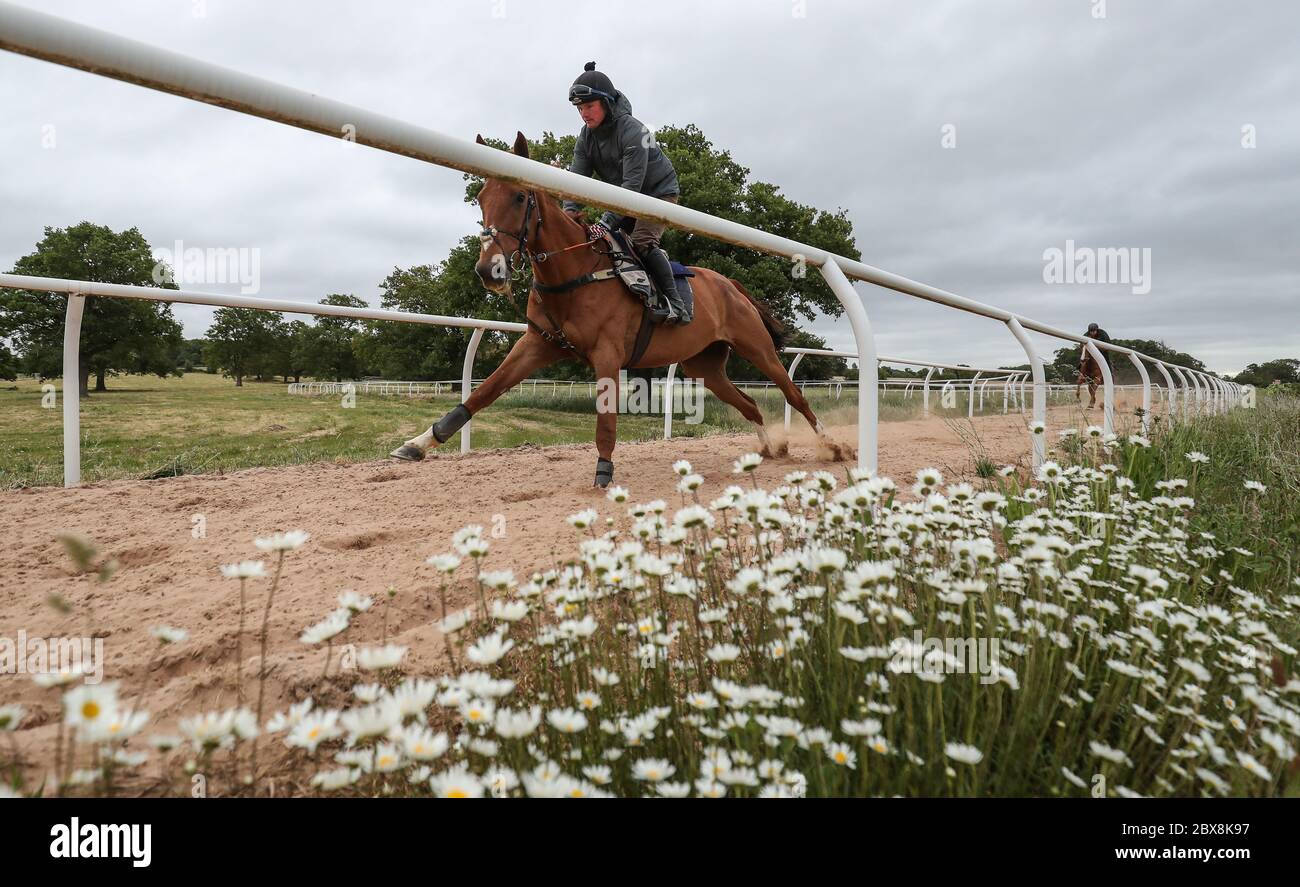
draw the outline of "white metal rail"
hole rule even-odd
[[[521,323],[318,304],[298,301],[200,292],[0,273],[0,288],[66,294],[70,300],[65,320],[63,364],[64,392],[63,412],[64,486],[80,484],[80,408],[77,396],[69,396],[70,384],[78,381],[81,370],[78,364],[80,325],[85,299],[92,296],[263,310],[321,316],[344,317],[361,320],[380,320],[472,329],[463,361],[460,388],[462,401],[472,392],[474,361],[484,330],[521,333],[527,328]],[[416,385],[434,386],[434,394],[440,393],[442,384],[453,391],[453,382],[422,383],[381,381],[372,382],[326,383],[297,383],[297,391],[322,394],[359,393],[415,393]],[[674,401],[673,380],[677,365],[672,364],[663,383],[664,439],[671,439]],[[472,420],[459,430],[461,453],[471,449]],[[796,355],[790,371],[805,353],[831,353],[797,349],[785,349]],[[896,363],[919,363],[898,358],[889,359]],[[789,425],[789,404],[785,423]]]
[[[1027,330],[1082,345],[1097,362],[1103,376],[1104,428],[1113,430],[1114,390],[1112,375],[1101,350],[1127,355],[1143,379],[1143,425],[1150,419],[1150,384],[1145,362],[1157,367],[1172,390],[1174,373],[1182,381],[1184,413],[1191,390],[1195,390],[1195,411],[1223,411],[1236,403],[1241,387],[1203,372],[1178,368],[1121,346],[1094,340],[802,243],[481,145],[161,48],[5,2],[0,2],[0,49],[105,76],[462,171],[539,188],[554,194],[636,217],[655,220],[679,229],[816,266],[845,310],[856,344],[855,353],[864,381],[873,381],[878,368],[874,335],[865,307],[850,281],[857,280],[985,317],[1005,325],[1026,353],[1033,378],[1034,463],[1044,459],[1043,432],[1046,425],[1046,385],[1042,361]],[[876,470],[877,385],[859,384],[858,463],[869,470]],[[79,324],[82,299],[68,298],[69,331],[74,311]]]

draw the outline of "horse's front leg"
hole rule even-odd
[[[614,468],[612,458],[616,442],[619,399],[619,370],[622,364],[622,355],[613,349],[601,349],[592,355],[592,363],[597,379],[597,408],[596,441],[598,456],[594,485],[605,489],[612,481]]]
[[[530,329],[515,344],[503,362],[479,387],[474,389],[466,401],[458,405],[433,424],[428,430],[406,442],[390,454],[394,458],[410,461],[421,461],[428,449],[444,443],[464,425],[473,415],[489,405],[515,385],[538,370],[568,356],[568,352],[545,341]]]

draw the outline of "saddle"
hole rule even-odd
[[[630,368],[639,361],[647,349],[656,325],[654,320],[656,296],[664,298],[655,288],[651,279],[623,232],[606,232],[605,237],[613,267],[589,273],[559,285],[545,285],[535,281],[533,285],[538,292],[565,292],[592,282],[618,277],[643,306],[642,317],[635,339],[634,346],[623,368]],[[669,260],[678,292],[684,299],[694,295],[688,278],[696,275],[680,263]],[[529,320],[524,312],[526,321],[546,340],[574,352],[585,359],[563,336],[548,332]],[[558,324],[548,314],[551,323],[558,331]]]
[[[631,293],[648,308],[652,307],[652,303],[657,293],[662,298],[666,298],[666,294],[658,293],[653,281],[633,249],[624,231],[607,231],[605,236],[613,266],[613,271],[622,281]],[[693,293],[689,278],[696,276],[682,264],[670,259],[670,263],[678,293],[684,299],[691,297]]]

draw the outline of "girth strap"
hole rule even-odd
[[[543,292],[564,292],[597,281],[610,279],[618,275],[613,268],[589,273],[557,285],[551,285],[543,284],[534,280],[534,287]]]
[[[642,318],[631,354],[622,369],[629,369],[641,359],[647,349],[655,329],[655,325],[652,321],[650,308],[647,304],[643,310]]]

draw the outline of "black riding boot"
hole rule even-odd
[[[689,323],[693,317],[693,306],[686,305],[678,292],[667,254],[660,248],[654,248],[641,255],[647,271],[653,279],[656,286],[667,300],[673,312],[676,316],[675,321],[679,325]],[[674,317],[664,320],[665,325],[674,323]]]

